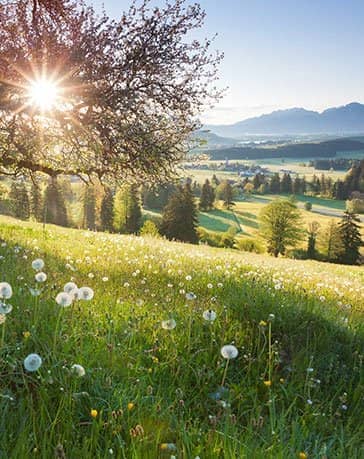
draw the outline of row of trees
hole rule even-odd
[[[285,255],[288,247],[294,247],[308,234],[307,246],[306,250],[300,251],[303,258],[320,259],[327,261],[348,264],[356,264],[360,257],[360,249],[363,244],[360,231],[360,221],[356,215],[350,211],[346,211],[338,224],[333,220],[321,232],[319,223],[314,221],[309,224],[307,232],[302,229],[302,225],[301,214],[295,203],[291,200],[276,200],[265,207],[261,213],[260,218],[260,232],[262,237],[266,240],[268,252],[276,257],[280,254]],[[317,240],[320,250],[320,254],[317,249]]]

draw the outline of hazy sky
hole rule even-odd
[[[207,13],[207,17],[204,31],[206,36],[212,36],[215,32],[219,33],[214,46],[226,53],[220,74],[220,85],[229,88],[223,101],[213,110],[206,113],[203,117],[204,122],[227,124],[264,113],[268,113],[279,108],[302,107],[321,111],[330,106],[336,106],[355,101],[364,103],[364,0],[199,0]],[[103,3],[108,14],[117,18],[120,12],[130,4],[129,0],[87,0],[98,7]],[[164,0],[156,0],[161,5]]]

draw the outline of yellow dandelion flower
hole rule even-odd
[[[130,412],[134,407],[135,406],[134,403],[130,402],[131,403],[128,403],[127,407]]]
[[[98,411],[95,409],[91,409],[91,412],[90,413],[93,418],[96,418],[98,415]]]
[[[270,380],[266,380],[265,382],[264,380],[264,384],[266,387],[270,387],[272,384],[272,382]]]
[[[259,325],[263,327],[267,326],[267,322],[263,320],[262,319],[259,323]]]
[[[24,331],[23,333],[23,337],[26,339],[28,339],[31,335],[32,334],[28,331]]]
[[[307,459],[308,457],[308,455],[304,452],[300,452],[298,456],[299,458],[300,459]]]

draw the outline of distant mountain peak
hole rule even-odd
[[[278,110],[252,118],[249,118],[231,125],[209,125],[205,127],[218,136],[238,138],[250,134],[260,135],[319,134],[335,134],[335,135],[364,133],[364,105],[357,102],[352,102],[343,106],[329,108],[320,113],[315,111],[307,110],[301,107],[296,107]]]

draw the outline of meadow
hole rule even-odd
[[[285,259],[221,249],[169,242],[159,238],[112,235],[18,221],[0,216],[0,283],[1,311],[0,458],[82,458],[249,458],[363,458],[363,429],[364,273],[361,268]]]

